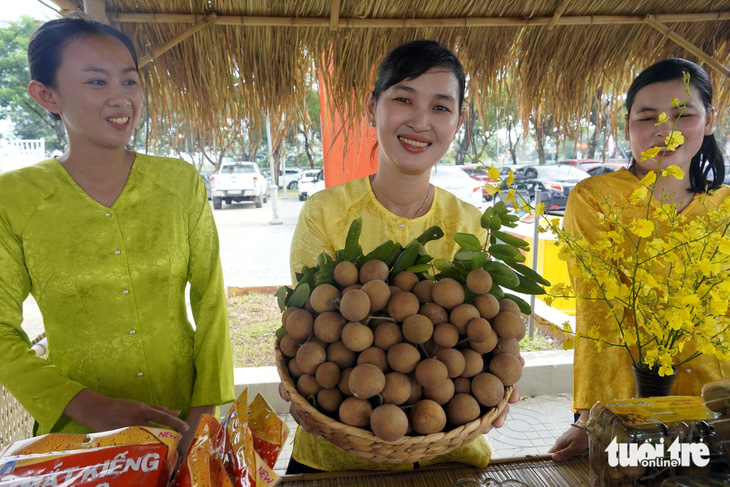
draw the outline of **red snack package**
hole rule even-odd
[[[87,435],[51,434],[14,443],[5,450],[0,458],[0,486],[7,487],[46,485],[60,486],[96,486],[104,484],[110,487],[135,486],[164,486],[168,483],[170,466],[175,464],[177,457],[176,448],[179,441],[179,434],[173,431],[142,427],[133,427]]]

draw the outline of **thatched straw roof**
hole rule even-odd
[[[52,0],[62,8],[83,10],[85,3],[91,16],[106,15],[110,24],[131,35],[143,57],[153,125],[176,127],[196,133],[212,133],[220,125],[260,127],[267,112],[276,120],[301,108],[307,85],[318,76],[326,81],[331,98],[348,117],[362,117],[362,99],[373,83],[373,69],[387,51],[402,42],[418,38],[436,39],[456,50],[469,76],[469,95],[486,107],[517,102],[523,119],[549,114],[567,131],[598,93],[623,93],[636,72],[663,57],[680,56],[702,62],[713,78],[718,109],[726,114],[730,99],[730,0],[561,0],[516,2],[511,0],[304,0],[298,1],[236,0]],[[163,52],[166,43],[173,45]]]

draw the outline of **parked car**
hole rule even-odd
[[[510,189],[514,189],[522,198],[533,206],[537,203],[535,199],[535,192],[538,187],[541,191],[540,201],[543,202],[547,211],[560,214],[565,208],[570,191],[579,181],[590,177],[588,173],[572,165],[564,164],[550,164],[535,166],[523,166],[515,171],[515,181],[510,187],[503,183],[500,189],[501,193],[495,196],[495,201],[504,200],[505,196]],[[512,202],[505,202],[508,206],[512,206]]]
[[[587,170],[587,173],[592,176],[600,175],[609,173],[614,172],[622,168],[627,167],[628,163],[601,163]]]
[[[568,159],[566,160],[562,160],[557,163],[560,164],[567,164],[572,165],[584,171],[587,171],[592,168],[605,163],[601,160],[591,159],[584,159],[580,160],[574,159]]]
[[[214,209],[221,209],[223,200],[227,204],[245,201],[254,202],[256,207],[260,208],[268,199],[268,184],[257,164],[253,162],[230,161],[222,163],[220,167],[211,177],[211,190]]]
[[[298,183],[301,173],[300,169],[296,168],[285,168],[284,170],[280,171],[279,175],[278,184],[280,188],[295,189],[298,187]]]
[[[299,200],[304,201],[313,194],[325,188],[324,175],[323,169],[319,169],[313,177],[308,181],[303,178],[300,181],[298,188]]]
[[[486,185],[489,184],[498,187],[500,183],[489,177],[488,172],[484,167],[463,165],[465,166],[459,166],[473,179],[477,181],[481,184],[483,201],[489,201],[492,199],[492,195],[486,190]]]
[[[430,183],[453,194],[458,198],[480,208],[482,207],[483,200],[481,183],[471,178],[461,167],[442,164],[438,163],[431,169]]]
[[[306,169],[301,171],[298,181],[298,187],[303,183],[307,184],[312,182],[317,176],[321,170],[321,167],[316,169]]]

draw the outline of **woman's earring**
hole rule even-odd
[[[371,121],[370,124],[372,127],[375,127],[376,123],[375,125],[375,121]]]

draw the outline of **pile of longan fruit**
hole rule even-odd
[[[493,278],[483,269],[470,270],[463,284],[452,278],[422,280],[413,272],[403,270],[389,279],[390,269],[382,260],[373,259],[365,261],[359,269],[350,261],[339,262],[334,269],[334,284],[321,284],[313,288],[303,308],[290,306],[283,311],[282,320],[286,334],[280,333],[279,347],[287,363],[289,374],[299,393],[306,398],[313,397],[319,410],[345,424],[370,430],[382,440],[394,441],[406,435],[426,435],[452,429],[480,418],[504,399],[505,387],[514,385],[521,378],[522,366],[519,358],[519,341],[526,333],[519,306],[509,299],[499,300],[490,293]]]

